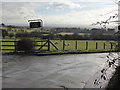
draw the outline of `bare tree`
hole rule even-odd
[[[114,14],[113,16],[109,16],[109,18],[104,21],[99,21],[95,23],[91,24],[94,25],[100,25],[105,28],[106,28],[106,25],[112,23],[116,23],[118,27],[118,31],[116,32],[117,38],[118,36],[117,41],[118,45],[117,46],[117,50],[119,53],[120,49],[120,0],[118,3],[114,2],[118,5],[118,14]],[[100,80],[102,79],[106,80],[107,79],[107,75],[106,72],[109,68],[114,67],[115,67],[115,68],[119,66],[114,63],[117,61],[119,62],[120,61],[120,57],[118,52],[117,55],[118,53],[118,57],[114,57],[114,55],[111,56],[112,53],[109,53],[107,57],[108,58],[106,67],[104,67],[101,71],[102,74],[101,75],[99,78],[95,79],[94,84],[95,85],[99,85],[100,84]],[[117,19],[118,17],[118,20],[111,20],[113,19]]]

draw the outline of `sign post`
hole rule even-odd
[[[31,23],[29,23],[30,28],[38,28],[43,27],[43,21],[40,19],[37,19],[33,20],[29,20],[27,21]]]

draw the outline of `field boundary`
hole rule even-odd
[[[82,46],[79,44],[83,44],[78,42],[82,41],[80,40],[72,40],[71,42],[74,43],[74,45],[70,45],[75,49],[71,51],[72,50],[67,49],[67,47],[71,47],[70,46],[68,42],[70,42],[70,41],[71,40],[62,40],[61,43],[61,49],[56,45],[60,44],[57,42],[53,42],[57,40],[51,40],[47,39],[49,40],[38,40],[33,42],[41,43],[43,44],[39,44],[35,45],[35,47],[39,47],[39,48],[35,50],[38,52],[45,51],[69,51],[78,53],[79,52],[84,52],[84,51],[80,51],[82,50],[78,48]],[[107,43],[109,42],[102,42],[99,46],[99,41],[97,40],[98,41],[94,41],[94,45],[95,46],[91,45],[90,41],[86,40],[88,41],[84,41],[84,47],[85,53],[86,51],[89,52],[95,52],[93,51],[97,52],[101,52],[102,51],[98,48],[100,47],[103,49],[101,50],[108,51],[116,51],[113,49],[115,49],[117,44],[111,42]],[[7,41],[1,40],[3,41],[0,41],[1,42],[3,43],[0,45],[1,46],[1,50],[2,52],[6,51],[11,52],[11,51],[13,52],[17,52],[16,49],[16,44],[17,40],[12,41],[6,40]],[[89,47],[94,47],[94,50],[90,49],[92,50],[88,50],[91,48]],[[53,46],[54,50],[52,50],[51,46],[52,48]],[[109,50],[106,50],[106,48],[109,48]],[[9,44],[4,44],[4,43],[8,43]],[[108,44],[109,46],[109,47],[107,46]],[[10,44],[11,43],[13,44]]]

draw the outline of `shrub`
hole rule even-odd
[[[19,40],[16,44],[16,50],[19,51],[24,51],[26,53],[30,53],[35,50],[35,45],[36,43],[31,39],[23,39]]]
[[[24,33],[16,33],[16,38],[26,37],[30,37],[30,34],[26,32],[22,32]]]
[[[11,32],[8,36],[11,38],[14,36],[13,32],[12,34]]]

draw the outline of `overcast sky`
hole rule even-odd
[[[8,24],[27,25],[29,19],[42,19],[44,23],[44,26],[89,26],[93,23],[97,22],[98,21],[106,20],[108,17],[117,13],[118,8],[117,4],[114,3],[118,1],[116,0],[2,0],[2,17],[1,15],[2,21],[3,23]]]

